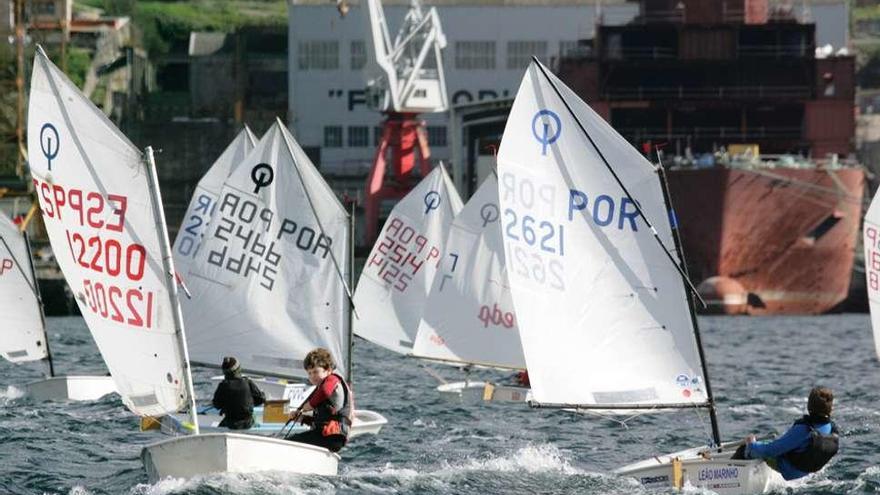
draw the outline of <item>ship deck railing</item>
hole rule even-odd
[[[804,99],[812,97],[812,87],[799,85],[795,86],[760,85],[754,86],[680,86],[646,87],[641,86],[629,87],[616,87],[603,93],[603,99],[608,100],[678,99],[744,99],[765,98],[778,99]]]
[[[740,44],[731,49],[731,58],[754,59],[760,58],[787,59],[806,59],[815,57],[815,45],[808,43],[793,43],[791,44]],[[653,60],[671,60],[680,58],[679,49],[674,46],[622,46],[609,44],[604,47],[602,52],[605,60],[610,61],[625,61],[632,60],[636,61]],[[696,59],[686,55],[682,60],[691,61]],[[717,61],[717,58],[710,58],[709,60]]]
[[[693,140],[706,139],[736,140],[742,142],[748,142],[753,139],[800,139],[802,131],[801,127],[777,126],[762,126],[750,127],[744,130],[740,127],[726,126],[693,126],[691,127],[616,127],[619,132],[633,142],[639,142],[647,140],[665,139],[669,140],[682,139],[689,139]]]

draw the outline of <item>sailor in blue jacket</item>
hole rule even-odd
[[[787,480],[797,479],[818,471],[837,453],[839,446],[838,429],[831,419],[833,394],[830,389],[823,387],[816,387],[811,390],[808,400],[808,414],[798,420],[781,436],[771,441],[757,441],[754,435],[749,436],[733,458],[764,459],[771,468],[779,472]]]

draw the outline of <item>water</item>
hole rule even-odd
[[[19,366],[0,364],[0,494],[110,494],[161,495],[172,494],[403,493],[436,494],[484,493],[601,494],[662,493],[644,490],[633,480],[607,474],[612,468],[650,456],[695,446],[709,437],[708,420],[692,411],[639,417],[622,424],[610,420],[555,411],[533,410],[518,404],[463,405],[447,402],[434,391],[437,381],[415,360],[403,358],[359,340],[354,353],[357,405],[383,413],[390,422],[378,436],[358,437],[345,449],[339,477],[300,477],[276,474],[220,475],[187,481],[169,480],[149,485],[138,454],[141,446],[158,438],[157,434],[137,432],[137,420],[114,395],[93,403],[30,403],[16,386],[42,377],[40,364]],[[841,452],[826,470],[804,482],[779,488],[777,493],[832,494],[880,493],[880,374],[867,315],[835,315],[822,317],[700,318],[723,437],[730,441],[752,433],[768,435],[782,433],[804,410],[806,393],[815,383],[831,386],[836,392],[835,417],[844,435]],[[102,374],[106,370],[81,318],[49,318],[50,336],[58,374]],[[197,394],[203,398],[211,396],[210,371],[196,370]],[[455,369],[437,368],[448,379],[462,378]],[[475,372],[476,377],[493,373]]]

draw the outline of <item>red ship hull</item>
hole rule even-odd
[[[677,215],[690,276],[695,283],[703,282],[700,290],[710,301],[710,311],[732,314],[819,314],[829,312],[846,299],[850,284],[860,219],[865,177],[862,168],[846,167],[834,170],[785,168],[737,169],[716,167],[707,169],[671,170],[668,177],[673,206]]]

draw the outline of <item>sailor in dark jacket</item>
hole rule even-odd
[[[247,429],[253,426],[253,409],[255,405],[261,405],[265,403],[265,397],[262,391],[249,379],[241,375],[241,365],[235,357],[223,357],[222,368],[225,378],[218,386],[213,397],[213,406],[218,409],[224,417],[219,426],[231,429]]]
[[[808,400],[808,414],[796,421],[783,435],[772,441],[757,442],[753,434],[747,438],[744,445],[733,458],[764,459],[770,467],[779,472],[787,480],[797,479],[818,471],[836,454],[839,448],[838,430],[831,418],[833,399],[833,391],[824,387],[816,387],[811,390]]]

